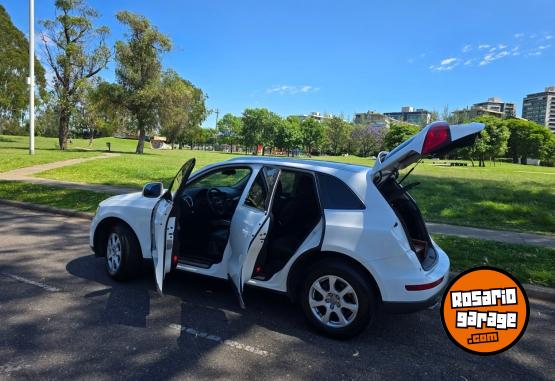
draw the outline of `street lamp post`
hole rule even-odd
[[[30,122],[29,129],[30,127],[29,136],[29,154],[32,155],[35,153],[34,128],[34,92],[35,88],[34,67],[34,41],[35,37],[34,26],[34,0],[29,0],[29,124]]]

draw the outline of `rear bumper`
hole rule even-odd
[[[437,292],[437,293],[425,300],[420,301],[402,302],[396,302],[386,301],[382,302],[382,310],[387,313],[399,314],[416,312],[433,306],[441,301],[444,292],[447,284],[446,281],[441,288]]]

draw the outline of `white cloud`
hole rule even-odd
[[[466,45],[462,48],[462,52],[465,53],[466,53],[472,50],[472,45],[468,44]]]
[[[539,50],[543,50],[547,49],[552,45],[542,45],[538,47]]]
[[[547,35],[543,38],[546,40],[550,40],[554,37],[551,35]]]
[[[464,64],[466,66],[472,65],[472,63],[476,60],[474,59],[469,59],[465,61]]]
[[[441,61],[440,65],[448,65],[458,60],[456,59],[458,58],[450,57],[452,58],[448,58]]]
[[[277,93],[281,95],[315,92],[319,90],[319,88],[308,85],[303,85],[299,86],[295,85],[277,85],[279,86],[274,86],[266,90],[266,93],[271,94]]]
[[[506,49],[507,47],[507,45],[503,44],[499,44],[498,47],[500,50]]]
[[[533,51],[535,52],[531,52],[526,55],[530,56],[539,56],[543,53],[540,51]]]
[[[525,36],[525,34],[523,33],[518,33],[514,34],[514,37],[518,39],[519,39]]]
[[[439,65],[432,65],[428,67],[433,71],[449,71],[451,70],[458,65],[458,59],[454,57],[450,57],[442,60]]]
[[[490,48],[490,45],[488,44],[480,44],[478,47],[478,49],[486,49]]]

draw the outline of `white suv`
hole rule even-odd
[[[148,183],[142,192],[112,197],[101,203],[91,225],[90,244],[97,255],[106,257],[107,272],[115,279],[121,280],[134,275],[143,258],[153,259],[157,289],[162,293],[165,274],[173,270],[186,271],[231,280],[243,308],[243,286],[249,285],[286,293],[299,304],[310,323],[320,331],[337,338],[351,337],[361,331],[374,317],[379,306],[391,311],[413,311],[435,304],[448,280],[449,258],[431,238],[416,203],[406,190],[412,185],[402,186],[397,179],[399,170],[427,155],[444,153],[454,148],[470,145],[485,126],[478,123],[451,126],[436,121],[389,153],[380,153],[373,168],[329,162],[280,158],[242,157],[207,166],[191,175],[195,160],[188,160],[166,191],[160,183]]]

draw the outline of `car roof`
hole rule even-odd
[[[319,160],[310,160],[289,158],[252,156],[243,156],[224,161],[223,163],[243,164],[248,165],[275,165],[297,169],[318,172],[328,174],[337,177],[347,184],[356,193],[358,197],[364,200],[367,187],[368,187],[368,177],[372,168],[364,166],[351,164]]]
[[[367,173],[371,168],[370,166],[366,166],[351,164],[328,161],[320,160],[285,158],[278,157],[244,156],[228,159],[226,162],[231,162],[239,164],[261,164],[286,166],[296,168],[327,173],[339,174],[336,172],[347,172],[352,174],[357,173]]]

